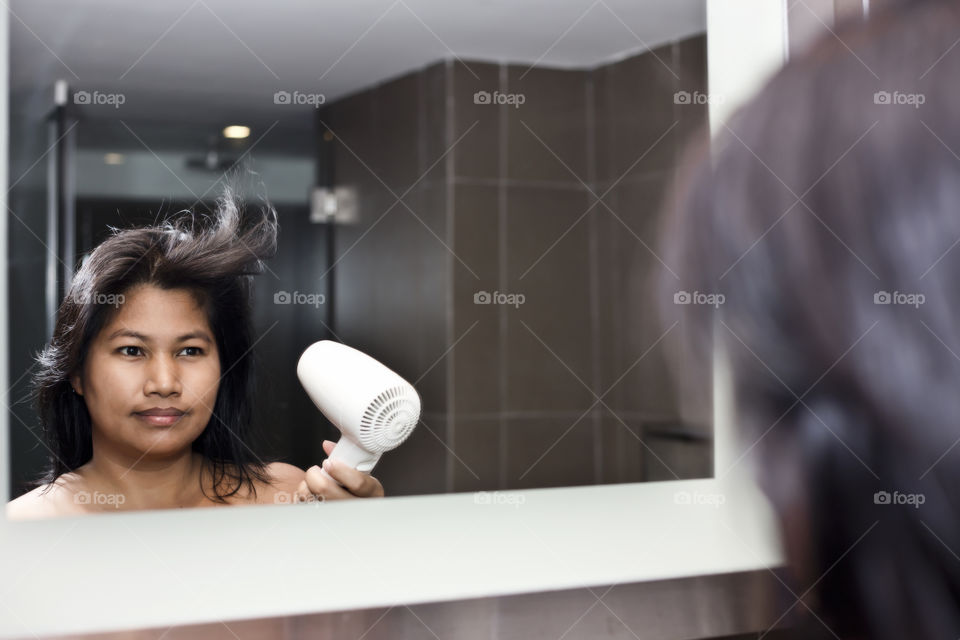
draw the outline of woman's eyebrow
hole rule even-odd
[[[118,337],[127,337],[137,339],[147,343],[153,342],[151,338],[138,332],[123,328],[111,333],[107,340],[111,340]],[[204,331],[198,330],[179,336],[175,341],[181,342],[193,339],[199,339],[211,343],[212,341],[208,334]]]
[[[186,341],[192,339],[199,339],[211,343],[212,341],[208,334],[204,331],[198,330],[179,336],[176,340],[180,342]]]

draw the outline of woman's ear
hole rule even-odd
[[[75,373],[70,376],[70,382],[74,392],[78,395],[83,395],[82,381],[82,377],[79,373]]]

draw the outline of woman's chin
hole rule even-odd
[[[176,454],[191,448],[192,444],[199,436],[202,430],[190,429],[189,425],[175,426],[156,428],[158,427],[139,426],[129,443],[141,451],[144,457],[165,457]]]

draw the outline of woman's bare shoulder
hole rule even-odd
[[[63,475],[54,482],[34,489],[7,503],[6,508],[6,517],[11,520],[32,519],[89,513],[86,503],[82,498],[83,487],[80,477],[73,472]],[[282,503],[291,502],[294,494],[305,476],[305,471],[294,465],[281,462],[271,462],[264,467],[266,482],[255,480],[255,498],[244,486],[227,501],[232,504],[255,503]],[[206,500],[199,506],[212,505],[212,501]]]
[[[38,487],[8,502],[6,506],[6,515],[8,519],[31,519],[53,517],[86,513],[84,505],[76,500],[77,493],[76,480],[72,474],[65,474],[52,483]]]
[[[305,477],[305,472],[297,466],[281,462],[272,462],[264,465],[262,474],[266,480],[261,480],[255,477],[251,480],[255,491],[251,492],[248,486],[239,487],[237,491],[228,501],[232,504],[268,504],[290,502],[295,492]]]
[[[297,466],[288,463],[280,462],[273,462],[266,465],[266,470],[270,478],[272,483],[281,483],[288,484],[295,481],[297,485],[304,479],[305,471]]]
[[[265,470],[270,484],[264,488],[264,495],[258,498],[258,502],[262,501],[271,503],[292,501],[293,495],[305,477],[305,471],[292,464],[280,462],[273,462],[266,465]]]

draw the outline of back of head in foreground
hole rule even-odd
[[[724,294],[720,308],[692,304],[682,309],[705,363],[711,354],[711,335],[716,335],[729,355],[736,419],[746,456],[756,463],[760,483],[777,512],[793,578],[792,590],[812,611],[808,636],[890,639],[960,637],[960,381],[960,167],[960,47],[960,16],[955,2],[904,2],[863,22],[847,24],[828,35],[807,54],[791,60],[757,97],[717,131],[712,156],[688,167],[664,228],[664,261],[675,273],[659,274],[664,315],[676,315],[671,294],[680,289]]]

